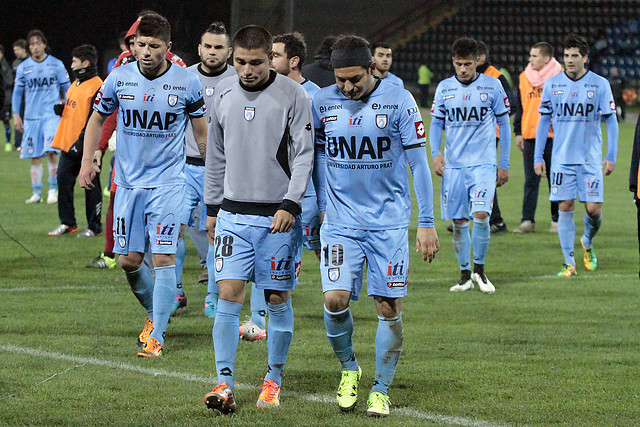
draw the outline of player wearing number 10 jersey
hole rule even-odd
[[[547,80],[544,85],[539,111],[541,115],[537,130],[534,158],[534,169],[539,176],[547,172],[543,158],[544,145],[551,121],[553,125],[554,137],[551,162],[551,183],[550,200],[559,202],[558,234],[564,258],[564,266],[557,276],[568,277],[576,274],[574,252],[575,226],[573,217],[576,194],[581,202],[585,203],[584,230],[581,241],[584,252],[584,266],[590,272],[597,268],[597,259],[591,242],[600,228],[603,197],[603,167],[607,176],[615,169],[618,133],[615,104],[610,86],[606,79],[584,68],[588,59],[589,47],[585,39],[572,33],[564,40],[564,57],[565,71]],[[602,142],[601,122],[603,118],[607,126],[608,152],[602,163]]]
[[[367,41],[357,36],[342,36],[333,47],[331,56],[337,84],[320,90],[313,99],[314,125],[316,129],[316,161],[314,175],[320,211],[326,212],[321,229],[321,272],[324,296],[324,317],[329,341],[342,365],[342,376],[336,401],[342,411],[351,411],[355,407],[361,370],[355,356],[352,336],[354,325],[349,306],[349,299],[357,300],[362,286],[365,261],[367,266],[367,291],[374,299],[379,320],[376,338],[376,365],[375,380],[369,395],[367,414],[371,416],[385,416],[389,414],[388,388],[394,376],[403,341],[402,298],[407,294],[409,261],[408,228],[410,222],[411,204],[407,165],[411,168],[419,212],[416,248],[421,251],[425,260],[431,261],[438,250],[438,241],[434,226],[432,203],[432,183],[425,150],[425,129],[417,105],[408,91],[374,78],[371,52]]]

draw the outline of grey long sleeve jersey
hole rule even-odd
[[[260,87],[250,88],[243,85],[236,76],[226,79],[216,85],[216,92],[208,135],[204,194],[208,216],[216,216],[220,208],[233,213],[267,216],[273,216],[278,209],[283,209],[294,215],[301,214],[301,205],[313,165],[314,150],[311,105],[307,94],[301,85],[288,78],[271,71],[269,80]]]

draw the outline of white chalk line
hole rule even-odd
[[[121,362],[117,362],[90,357],[75,356],[56,352],[29,348],[10,345],[0,345],[0,351],[24,354],[31,356],[66,361],[81,365],[92,365],[129,371],[154,376],[162,376],[206,384],[210,386],[216,383],[217,379],[211,376],[207,377],[186,373],[143,367]],[[417,419],[440,423],[474,427],[503,427],[508,425],[502,424],[496,424],[483,421],[420,411],[404,407],[392,408],[392,413]],[[327,404],[335,404],[335,398],[327,395],[286,392],[282,394],[309,401]],[[255,390],[256,386],[240,383],[235,383],[235,388],[241,390]],[[77,365],[62,372],[66,372],[77,367]],[[56,374],[46,380],[51,380]]]

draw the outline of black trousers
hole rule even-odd
[[[74,204],[74,188],[81,166],[82,152],[74,151],[75,144],[68,153],[62,150],[58,166],[58,210],[60,223],[70,226],[77,226]],[[90,190],[85,190],[85,205],[88,228],[98,235],[102,230],[101,216],[102,200],[102,190],[100,180],[100,174],[97,172],[93,182],[94,188]]]
[[[535,223],[535,213],[537,205],[539,189],[539,185],[541,177],[536,174],[534,170],[534,161],[535,139],[524,139],[523,155],[525,179],[522,212],[522,221],[529,220]],[[544,160],[546,167],[548,189],[550,189],[550,181],[549,176],[551,172],[551,156],[553,139],[548,137],[543,155]],[[552,221],[558,222],[558,202],[550,202],[550,208]]]

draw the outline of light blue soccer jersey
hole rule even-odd
[[[603,139],[601,129],[601,116],[616,114],[616,108],[609,82],[604,78],[588,70],[585,75],[579,79],[574,81],[563,72],[547,80],[544,85],[539,111],[541,115],[551,115],[554,135],[552,153],[552,164],[582,164],[591,163],[600,164],[602,160]],[[537,163],[543,161],[542,154],[533,160]],[[615,153],[612,158],[605,158],[610,161],[615,162]],[[610,145],[617,142],[609,141]]]
[[[48,54],[42,62],[37,62],[30,57],[20,64],[16,72],[14,91],[12,97],[12,114],[19,114],[24,93],[25,110],[24,119],[37,119],[49,117],[55,117],[53,106],[61,102],[61,90],[64,97],[70,85],[69,76],[62,62]]]
[[[326,192],[322,199],[326,199],[326,206],[319,206],[326,211],[325,223],[350,228],[376,230],[407,227],[410,221],[411,203],[406,150],[425,150],[426,140],[425,128],[417,105],[409,92],[382,81],[377,81],[375,90],[367,97],[361,100],[349,100],[339,90],[335,84],[320,90],[313,99],[313,114],[316,131],[316,144],[324,145],[326,157]],[[424,206],[420,206],[419,227],[433,226],[432,197],[423,197]]]
[[[450,168],[457,168],[487,164],[496,165],[496,117],[508,114],[510,110],[509,100],[499,80],[480,73],[475,80],[468,84],[463,84],[454,76],[441,81],[437,87],[431,111],[432,117],[445,121],[445,165]],[[440,141],[431,141],[431,157],[440,154]],[[504,161],[501,157],[499,168],[508,169],[508,157]]]
[[[312,102],[315,95],[320,89],[318,85],[311,81],[305,78],[301,83],[302,86],[305,90],[309,96]],[[305,195],[305,197],[315,197],[316,195],[315,187],[311,178],[310,178]]]
[[[390,84],[396,85],[397,86],[401,88],[404,88],[404,84],[403,80],[394,74],[390,72],[389,72],[386,77],[382,80]]]
[[[206,111],[202,95],[202,88],[199,78],[193,73],[168,62],[169,67],[162,75],[150,80],[139,71],[138,62],[132,62],[113,70],[104,83],[95,101],[95,110],[104,115],[108,115],[118,109],[117,137],[118,153],[116,157],[115,179],[116,185],[131,188],[150,188],[185,183],[184,168],[185,162],[184,139],[188,117],[202,117]]]

